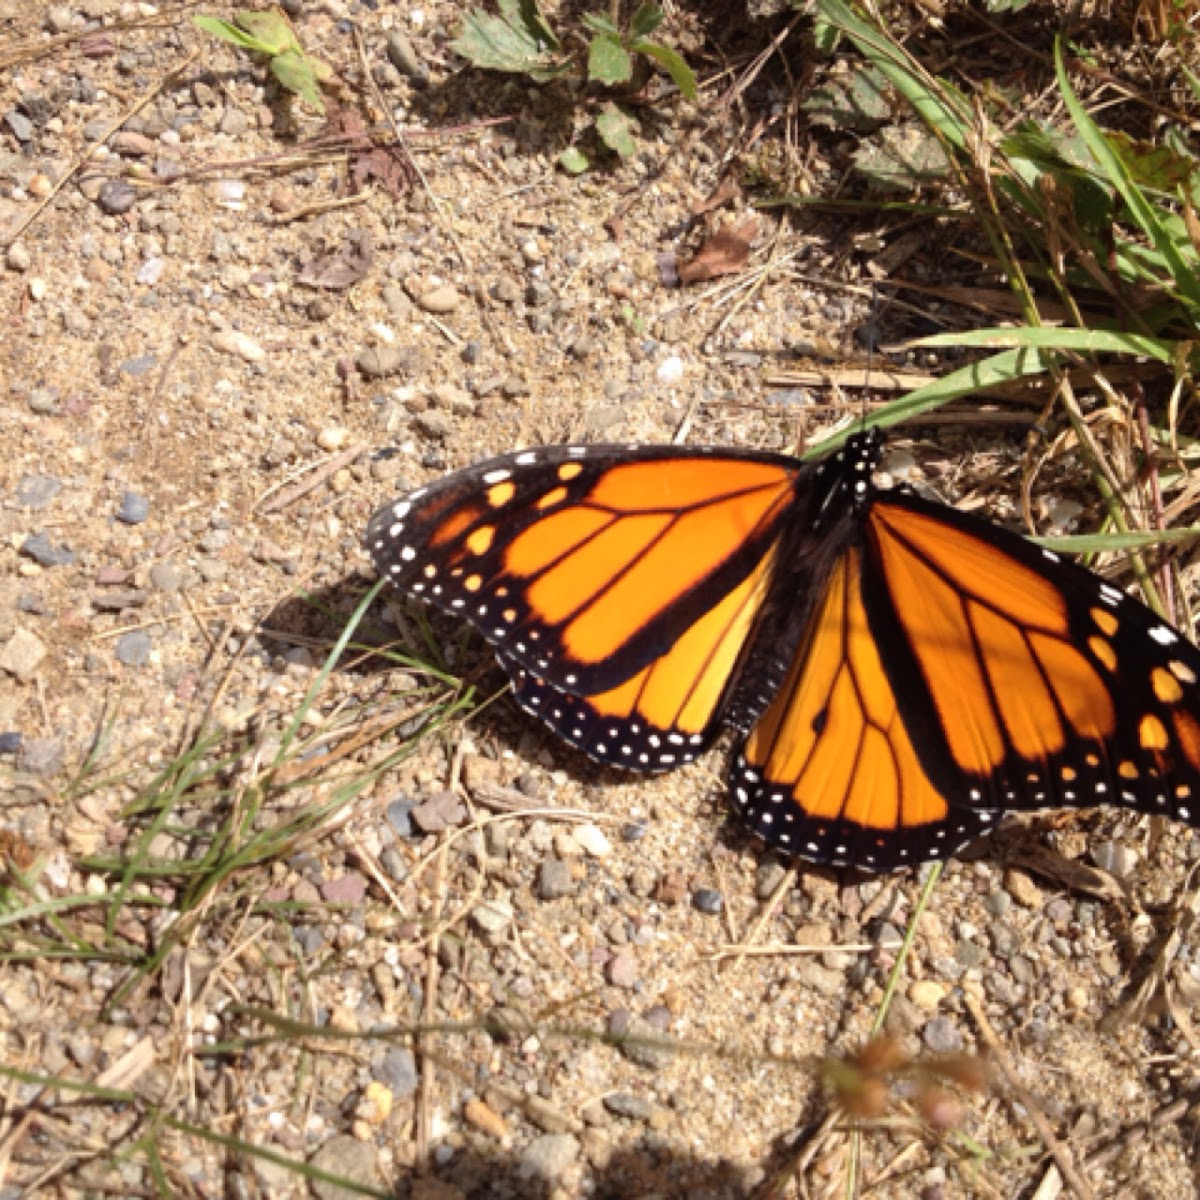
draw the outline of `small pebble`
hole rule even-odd
[[[412,838],[415,832],[411,814],[416,807],[416,802],[406,797],[399,797],[388,804],[385,810],[388,823],[400,838]]]
[[[674,1058],[675,1052],[671,1045],[663,1040],[662,1035],[642,1018],[632,1018],[619,1030],[610,1028],[611,1032],[621,1034],[627,1039],[619,1042],[620,1051],[623,1057],[636,1064],[657,1071],[665,1069]]]
[[[38,474],[31,474],[22,477],[17,484],[15,496],[18,505],[35,511],[41,511],[50,505],[61,489],[61,481],[53,476]]]
[[[363,350],[354,361],[360,373],[369,378],[380,378],[396,373],[410,363],[411,353],[404,347],[389,344]]]
[[[143,523],[148,517],[150,509],[149,499],[138,493],[130,491],[123,494],[117,517],[123,524],[134,525]]]
[[[321,896],[327,903],[359,906],[366,899],[367,887],[365,878],[358,873],[350,872],[323,884],[320,889]]]
[[[462,297],[452,285],[443,285],[423,293],[416,298],[416,302],[421,309],[432,314],[447,314],[459,307]]]
[[[35,130],[33,123],[23,114],[15,110],[4,115],[4,122],[18,142],[27,143],[32,140]]]
[[[606,857],[612,852],[612,844],[602,830],[594,824],[588,823],[577,826],[574,830],[574,837],[576,841],[583,849],[586,854],[598,859]]]
[[[936,1012],[948,991],[946,985],[933,980],[919,980],[912,983],[908,991],[908,997],[916,1006],[928,1012]]]
[[[604,1106],[608,1111],[631,1120],[643,1121],[648,1120],[654,1110],[652,1103],[643,1096],[625,1092],[607,1094],[603,1099]]]
[[[31,412],[38,415],[57,416],[61,410],[59,389],[51,387],[40,387],[31,390],[27,397],[27,404]]]
[[[605,974],[608,982],[614,986],[630,989],[634,987],[638,979],[638,961],[633,951],[627,948],[622,948],[606,963]]]
[[[393,66],[403,75],[421,83],[427,82],[430,74],[417,53],[411,41],[400,30],[392,30],[386,37],[386,53]]]
[[[47,9],[44,19],[44,26],[51,34],[62,34],[71,30],[75,19],[73,11],[69,6],[61,5],[54,5]]]
[[[347,1134],[337,1134],[324,1143],[311,1157],[310,1164],[328,1174],[369,1189],[378,1189],[382,1183],[378,1166],[378,1151],[373,1142],[365,1142]],[[346,1188],[314,1177],[308,1181],[308,1186],[316,1200],[345,1200],[348,1194]]]
[[[510,1133],[502,1117],[483,1101],[473,1097],[463,1106],[463,1115],[467,1123],[501,1141],[506,1140]]]
[[[149,577],[151,582],[156,588],[165,593],[174,593],[179,591],[183,583],[183,576],[181,570],[171,562],[160,562],[154,564],[149,571]]]
[[[23,743],[23,734],[17,731],[0,732],[0,755],[9,756],[19,753]]]
[[[318,435],[317,442],[320,448],[331,452],[339,450],[344,447],[349,437],[349,432],[346,428],[338,426],[324,428]]]
[[[27,248],[21,243],[17,242],[8,247],[5,258],[5,262],[8,269],[20,273],[28,271],[32,265],[32,258]]]
[[[26,538],[21,547],[21,553],[48,568],[73,564],[76,560],[76,553],[64,545],[53,545],[45,532],[39,532]]]
[[[504,900],[483,901],[472,910],[472,919],[483,932],[493,934],[501,932],[511,924],[515,914],[511,904]]]
[[[42,777],[52,776],[62,769],[65,759],[65,746],[59,738],[25,738],[18,752],[17,761],[18,769],[30,774]]]
[[[581,1151],[580,1143],[574,1135],[567,1133],[557,1134],[544,1134],[534,1138],[521,1155],[517,1169],[518,1175],[526,1179],[539,1178],[552,1187],[578,1159]]]
[[[147,286],[157,285],[161,281],[165,268],[165,260],[159,256],[152,256],[144,261],[137,271],[135,278],[137,283]]]
[[[709,915],[716,915],[722,912],[724,905],[723,895],[719,890],[707,888],[700,888],[695,891],[692,898],[693,905],[696,910]]]
[[[389,1088],[396,1097],[404,1098],[414,1094],[419,1082],[419,1076],[413,1051],[405,1046],[392,1046],[387,1049],[379,1067],[375,1073],[377,1078]]]
[[[682,380],[684,373],[684,364],[681,358],[673,355],[665,359],[656,370],[655,375],[658,382],[665,384],[674,384]]]
[[[935,1017],[926,1024],[922,1032],[922,1038],[928,1048],[935,1053],[942,1054],[960,1053],[965,1045],[962,1033],[953,1021],[945,1017]]]
[[[123,635],[117,640],[115,648],[115,655],[120,662],[129,667],[141,667],[149,660],[153,646],[152,640],[147,632],[140,630],[136,630]]]
[[[258,362],[266,358],[266,352],[261,345],[248,335],[233,329],[219,330],[213,337],[212,342],[213,348],[224,353],[239,357],[248,362]]]
[[[48,648],[42,640],[29,630],[18,627],[0,650],[0,669],[20,680],[30,679],[48,653]]]
[[[464,804],[453,791],[446,790],[436,794],[414,808],[411,815],[414,823],[421,832],[428,834],[459,826],[465,821],[467,814]]]
[[[552,901],[571,895],[576,888],[569,864],[558,858],[547,858],[541,865],[538,878],[538,896],[544,901]]]
[[[137,192],[129,183],[122,179],[111,179],[102,186],[97,197],[97,203],[103,212],[109,215],[118,215],[128,212],[137,201]]]
[[[1096,866],[1120,879],[1128,878],[1135,871],[1138,861],[1137,851],[1120,843],[1112,841],[1105,841],[1097,844],[1091,848],[1090,855]]]

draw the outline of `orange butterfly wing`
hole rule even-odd
[[[1195,823],[1200,774],[1200,652],[1140,604],[1092,574],[994,525],[900,491],[872,496],[860,515],[861,543],[844,555],[831,575],[787,681],[735,763],[732,785],[735,804],[758,833],[803,855],[880,870],[945,856],[993,824],[1007,810],[1115,802]]]
[[[653,447],[637,449],[598,446],[555,448],[504,456],[450,477],[379,511],[368,529],[367,544],[380,571],[407,590],[470,619],[497,648],[521,703],[578,746],[605,762],[659,770],[693,757],[713,736],[763,601],[777,539],[791,508],[801,467],[791,459],[763,455]]]

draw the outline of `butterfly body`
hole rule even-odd
[[[733,806],[754,831],[789,854],[877,871],[943,858],[1014,810],[1113,802],[1192,821],[1200,775],[1200,652],[1141,605],[1097,577],[1001,528],[900,489],[880,491],[871,482],[884,442],[868,430],[817,464],[748,451],[667,447],[555,447],[507,455],[450,476],[381,509],[367,528],[367,547],[381,573],[407,591],[471,621],[496,648],[521,704],[595,759],[638,770],[666,770],[697,757],[727,725],[746,735],[731,768]]]

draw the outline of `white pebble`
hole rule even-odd
[[[656,370],[656,378],[660,383],[669,384],[677,383],[682,379],[684,372],[684,362],[679,356],[672,355],[663,361]]]
[[[231,208],[242,208],[246,192],[246,186],[243,181],[234,179],[219,180],[216,186],[217,201],[222,207]]]
[[[215,334],[212,340],[213,347],[221,352],[237,356],[249,362],[257,362],[266,358],[266,351],[253,339],[237,330],[225,329]]]
[[[153,286],[161,280],[165,267],[165,262],[163,258],[158,256],[153,256],[145,260],[138,271],[136,277],[137,283]]]
[[[323,449],[329,451],[337,451],[345,445],[349,435],[349,431],[343,427],[327,427],[319,433],[317,440],[319,446]]]
[[[585,852],[595,858],[603,858],[610,854],[612,850],[611,842],[600,828],[593,824],[584,824],[576,827],[573,831],[575,841],[583,848]]]

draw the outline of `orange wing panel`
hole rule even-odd
[[[897,710],[896,699],[869,630],[861,595],[858,550],[850,550],[833,571],[825,595],[788,679],[746,743],[744,759],[763,779],[765,788],[784,787],[809,821],[839,821],[872,833],[936,824],[948,818],[948,805],[925,776]]]

